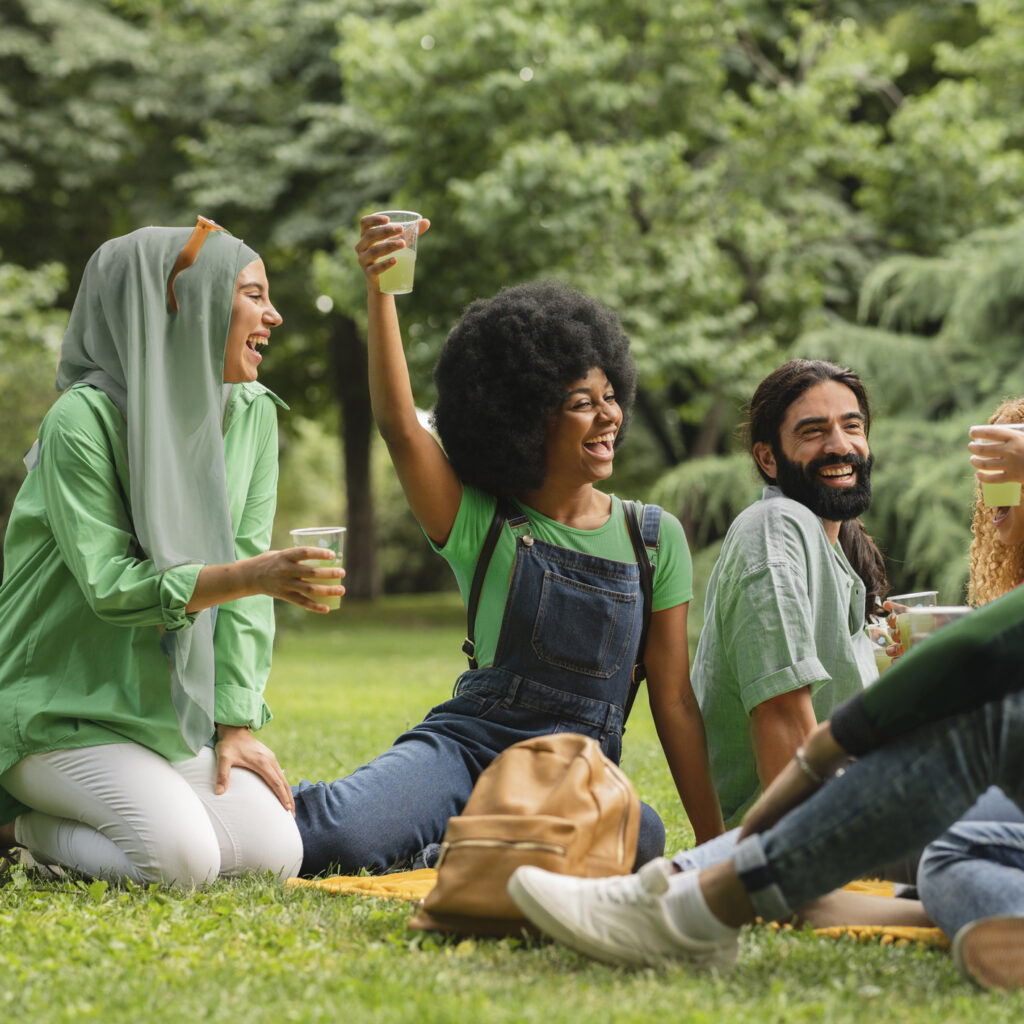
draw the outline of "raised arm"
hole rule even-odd
[[[711,778],[703,719],[690,683],[687,632],[687,603],[652,613],[645,659],[649,697],[653,718],[674,782],[699,844],[722,833],[724,828],[720,805]]]
[[[380,292],[378,278],[380,273],[395,263],[394,257],[382,258],[405,246],[399,225],[390,225],[385,215],[372,215],[362,218],[360,239],[355,248],[366,277],[368,293],[368,357],[370,398],[375,421],[388,449],[411,510],[429,538],[436,544],[443,545],[449,536],[462,496],[461,484],[439,444],[418,419],[402,344],[394,297]],[[429,221],[421,220],[420,233],[429,228]]]

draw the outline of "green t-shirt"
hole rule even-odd
[[[168,660],[160,645],[162,631],[187,628],[196,617],[185,612],[202,563],[196,562],[158,571],[140,551],[131,525],[125,420],[105,393],[80,383],[59,397],[41,424],[39,462],[26,479],[14,503],[5,541],[5,573],[0,595],[0,774],[31,753],[134,740],[174,762],[194,756],[181,737],[171,699]],[[236,558],[251,557],[268,549],[276,501],[277,465],[276,398],[259,384],[234,385],[225,416],[225,458]],[[215,631],[215,721],[260,728],[271,717],[261,695],[270,670],[274,626],[272,598],[253,596],[218,606]],[[23,809],[0,789],[0,821],[8,821]]]
[[[611,515],[606,523],[594,530],[584,530],[566,526],[520,503],[516,503],[529,518],[531,535],[546,543],[620,562],[635,563],[636,558],[626,525],[621,500],[613,495]],[[452,565],[464,602],[468,599],[477,561],[496,507],[496,498],[469,486],[463,486],[463,494],[452,530],[444,546],[431,545]],[[502,621],[515,554],[515,538],[507,524],[500,536],[490,563],[481,594],[476,621],[475,638],[478,663],[482,666],[492,665]],[[662,515],[658,553],[651,557],[655,564],[652,610],[659,611],[687,602],[692,598],[692,564],[682,525],[675,516],[665,511]]]
[[[864,628],[865,588],[838,545],[830,545],[820,519],[805,506],[786,497],[775,487],[766,487],[763,498],[740,513],[729,529],[708,584],[704,622],[693,664],[692,683],[704,717],[712,775],[727,826],[735,824],[760,792],[749,717],[756,705],[784,693],[810,685],[816,719],[827,719],[834,708],[878,677],[872,649]]]

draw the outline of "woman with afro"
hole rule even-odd
[[[450,563],[475,621],[468,670],[459,678],[453,695],[373,761],[334,783],[302,783],[296,790],[296,818],[304,844],[303,874],[428,862],[451,817],[460,814],[480,773],[508,746],[532,736],[568,731],[592,736],[616,763],[644,619],[637,551],[646,549],[654,565],[652,605],[644,656],[652,713],[671,773],[699,843],[722,832],[723,822],[708,767],[703,723],[690,685],[686,619],[692,592],[692,565],[680,522],[657,507],[625,502],[594,487],[609,478],[637,388],[629,341],[614,314],[592,299],[554,281],[521,285],[470,305],[443,346],[434,374],[438,395],[434,418],[441,445],[417,419],[393,296],[380,292],[377,276],[395,263],[393,254],[404,245],[400,228],[380,213],[363,218],[356,250],[368,284],[369,383],[373,412],[412,511],[432,546]],[[665,831],[655,811],[643,806],[636,862],[638,866],[663,852]],[[477,564],[492,526],[498,535],[475,607],[470,597]],[[643,537],[634,544],[625,518],[635,510]]]

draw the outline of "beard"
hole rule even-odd
[[[868,509],[871,499],[870,474],[874,456],[869,453],[867,458],[855,453],[842,456],[834,454],[824,456],[805,464],[791,461],[781,452],[773,449],[776,462],[776,483],[784,495],[803,504],[823,520],[841,522],[857,518]],[[855,487],[839,489],[823,484],[817,473],[824,467],[838,464],[848,464],[856,471],[857,481]]]

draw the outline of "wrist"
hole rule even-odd
[[[218,740],[224,739],[230,736],[252,731],[251,725],[248,723],[241,725],[230,725],[222,723],[216,723],[216,734]]]
[[[822,782],[831,777],[849,758],[848,754],[833,737],[828,721],[817,726],[810,734],[797,752],[794,759],[803,774],[810,778],[817,777]]]

